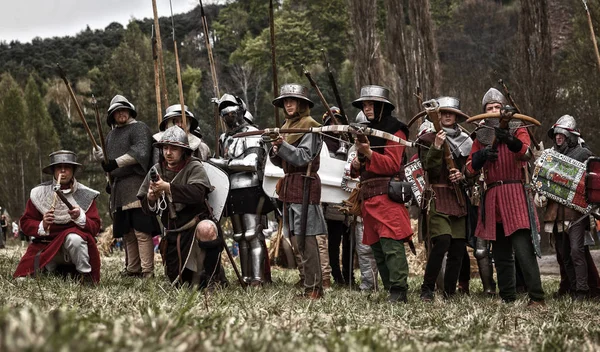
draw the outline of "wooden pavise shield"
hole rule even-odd
[[[539,121],[532,117],[518,113],[513,113],[509,110],[503,107],[500,113],[486,113],[470,117],[466,122],[476,123],[479,121],[487,119],[499,119],[499,128],[504,129],[508,129],[510,120],[515,119],[527,124],[537,126],[542,125]],[[534,189],[533,189],[529,179],[528,170],[524,170],[525,178],[526,178],[524,183],[525,197],[527,203],[529,222],[532,235],[532,240],[535,252],[536,255],[541,258],[541,237],[537,228],[536,220],[537,214],[533,202]],[[497,148],[497,141],[495,137],[492,143],[492,148]]]

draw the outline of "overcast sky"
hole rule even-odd
[[[118,22],[126,25],[132,19],[153,18],[152,0],[0,0],[0,41],[18,40],[22,42],[28,42],[38,36],[44,38],[58,36],[73,35],[85,29],[88,24],[91,29],[102,29],[112,22]],[[172,0],[173,10],[175,14],[189,11],[199,4],[198,0]],[[170,16],[169,0],[157,0],[157,8],[159,16]],[[223,0],[203,0],[203,4],[216,3],[223,3]]]

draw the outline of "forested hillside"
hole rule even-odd
[[[582,0],[328,0],[282,0],[275,3],[275,23],[279,83],[294,82],[308,83],[300,69],[305,65],[322,89],[330,105],[335,101],[327,79],[322,51],[326,54],[337,79],[345,109],[352,120],[357,112],[350,104],[363,84],[380,84],[392,88],[397,117],[406,122],[420,110],[414,95],[417,86],[422,87],[426,100],[441,95],[458,96],[467,114],[479,114],[482,94],[491,86],[499,88],[498,79],[506,81],[520,109],[544,123],[535,134],[547,144],[546,129],[561,115],[568,113],[577,117],[584,137],[595,152],[600,152],[600,142],[592,137],[600,131],[596,114],[600,109],[599,73]],[[126,27],[114,22],[102,30],[84,29],[74,37],[35,39],[30,43],[0,42],[0,204],[15,216],[22,212],[30,188],[44,179],[39,167],[47,162],[49,152],[60,147],[76,150],[85,167],[79,178],[94,188],[103,190],[105,181],[99,166],[90,159],[91,147],[67,90],[54,69],[56,62],[64,68],[84,108],[88,122],[97,136],[91,100],[92,93],[98,99],[105,135],[108,128],[103,120],[109,101],[116,94],[123,94],[136,105],[141,120],[157,131],[152,44],[152,19],[131,21]],[[274,126],[268,2],[264,0],[239,0],[205,7],[216,64],[220,91],[237,94],[245,100],[260,127]],[[214,147],[213,89],[199,8],[174,17],[186,103],[200,120],[206,143]],[[170,17],[162,17],[160,23],[170,104],[178,102],[171,22]],[[596,32],[600,31],[600,3],[588,2]],[[313,116],[319,118],[324,111],[313,91]],[[103,217],[108,222],[106,194],[100,203]]]

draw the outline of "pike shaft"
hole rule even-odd
[[[152,0],[154,19],[154,25],[156,36],[156,45],[158,57],[158,62],[160,78],[161,83],[160,88],[162,91],[162,100],[167,107],[169,105],[168,100],[168,92],[166,83],[166,79],[164,67],[165,67],[164,62],[162,48],[162,41],[160,33],[160,28],[159,21],[156,4],[156,0]]]
[[[156,107],[157,111],[157,126],[159,126],[162,121],[161,90],[159,67],[158,55],[157,50],[157,41],[154,35],[154,28],[153,31],[153,41],[152,39],[153,53],[154,74],[155,84]]]
[[[600,69],[600,55],[594,29],[593,26],[591,15],[586,3],[586,11],[588,22],[588,23],[590,30],[593,44],[596,58],[597,60],[598,66],[599,71]]]
[[[178,53],[177,44],[176,40],[174,40],[174,50],[176,63],[176,67],[178,84],[179,96],[179,100],[181,108],[182,123],[184,131],[188,134],[188,127],[185,109],[184,100],[183,89],[182,85],[181,72],[179,61]]]
[[[76,108],[81,120],[84,127],[86,131],[94,149],[98,149],[98,146],[86,120],[82,109],[78,101],[68,80],[67,79],[65,74],[61,67],[57,63],[57,68],[66,86],[71,97],[75,104]]]
[[[183,90],[181,74],[181,70],[179,61],[177,41],[176,40],[175,34],[174,17],[172,8],[172,4],[171,0],[169,0],[171,12],[172,31],[172,35],[174,47],[175,60],[179,94],[179,99],[181,110],[182,123],[184,131],[188,134],[188,127],[186,115],[185,110]]]
[[[203,1],[199,0],[199,2],[201,9],[201,19],[205,41],[205,45],[207,50],[211,72],[211,74],[213,85],[213,93],[216,99],[220,99],[220,94],[218,80],[217,76],[216,67],[213,54],[212,49],[209,38],[209,31],[207,21],[202,2]],[[216,157],[219,157],[220,152],[218,147],[220,131],[221,130],[225,131],[225,127],[222,120],[219,117],[218,105],[215,105],[214,110],[215,135]]]
[[[269,0],[269,17],[270,33],[271,55],[272,66],[273,84],[273,96],[274,98],[278,96],[278,82],[276,60],[276,47],[275,36],[274,19],[273,0]],[[279,109],[276,107],[274,107],[275,120],[276,126],[280,127],[279,114]]]

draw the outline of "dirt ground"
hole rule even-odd
[[[555,253],[550,255],[545,255],[541,258],[537,260],[540,268],[540,273],[543,275],[555,275],[559,276],[560,275],[558,263],[557,264]],[[597,266],[600,261],[600,250],[592,250],[591,253]]]

